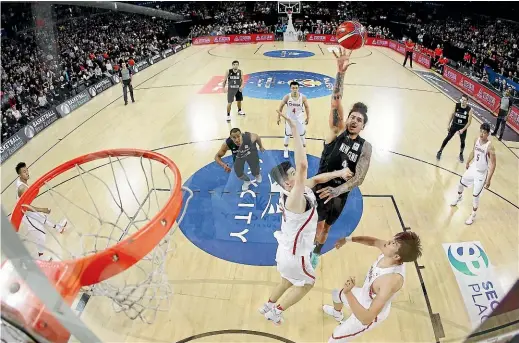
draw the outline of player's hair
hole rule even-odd
[[[400,246],[397,253],[400,257],[400,262],[412,262],[417,260],[422,254],[422,250],[420,237],[414,232],[410,231],[404,231],[406,232],[401,232],[395,235],[395,241],[399,243]]]
[[[284,183],[285,179],[286,181],[288,177],[288,171],[292,166],[290,161],[286,161],[272,168],[270,172],[271,178],[281,186],[283,187]]]
[[[480,126],[480,130],[483,130],[487,132],[488,133],[490,132],[491,128],[490,124],[486,123],[484,123]]]
[[[232,135],[234,133],[241,133],[241,130],[238,128],[234,128],[230,130],[230,135]]]
[[[239,61],[237,60],[235,60],[231,63],[234,64],[236,63],[239,64]]]
[[[293,81],[290,83],[290,87],[294,85],[299,87],[300,86],[298,82],[297,81]]]
[[[17,164],[16,167],[16,172],[19,176],[20,172],[21,169],[26,167],[26,163],[25,162],[21,162]]]
[[[365,104],[361,102],[356,102],[352,107],[349,112],[348,117],[354,112],[362,113],[364,121],[364,125],[366,125],[368,121],[368,117],[367,112],[368,112],[368,108]]]
[[[469,98],[467,94],[462,94],[462,96],[460,97],[467,99],[468,101]]]

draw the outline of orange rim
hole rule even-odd
[[[182,205],[181,178],[180,172],[174,162],[163,155],[150,151],[134,149],[110,149],[84,155],[66,162],[50,171],[35,181],[21,197],[15,207],[10,221],[18,232],[23,217],[22,206],[30,204],[35,199],[43,185],[57,176],[71,169],[76,165],[84,164],[92,161],[114,156],[121,157],[127,156],[142,157],[160,162],[172,171],[175,179],[172,185],[171,195],[162,209],[143,227],[138,231],[130,235],[123,240],[103,251],[77,259],[53,262],[41,261],[36,262],[49,279],[53,282],[66,300],[72,302],[81,287],[101,282],[126,270],[147,255],[160,241],[172,227],[179,214]]]

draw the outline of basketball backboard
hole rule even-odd
[[[301,13],[301,5],[300,1],[279,1],[278,4],[278,13],[287,13],[287,9],[293,11],[291,12],[297,14]]]

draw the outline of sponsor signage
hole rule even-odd
[[[0,152],[1,152],[0,163],[2,163],[10,157],[17,151],[22,147],[24,146],[26,142],[24,139],[23,129],[22,129],[12,136],[1,145]]]
[[[60,116],[62,118],[66,116],[89,101],[91,98],[89,94],[89,90],[88,89],[67,100],[61,104],[56,107],[56,110]]]
[[[443,244],[443,248],[456,279],[473,329],[475,329],[489,317],[494,309],[498,306],[500,301],[504,295],[499,279],[495,273],[488,256],[479,241],[472,242],[452,243],[447,243]]]
[[[519,108],[515,106],[514,105],[511,109],[507,119],[507,123],[517,132],[519,133]]]
[[[162,53],[162,55],[164,59],[174,54],[177,51],[174,51],[174,50],[170,48],[171,49],[164,50]]]
[[[163,59],[162,55],[160,54],[156,54],[158,55],[155,55],[149,58],[149,61],[151,65],[152,65],[157,62]]]
[[[445,66],[443,76],[447,81],[471,97],[484,107],[494,114],[499,111],[500,103],[501,99],[500,96],[481,84],[448,66]]]
[[[134,74],[135,73],[139,73],[137,72],[141,71],[150,66],[150,62],[146,59],[144,59],[140,61],[135,63],[133,67]]]
[[[274,34],[243,34],[241,35],[213,36],[198,37],[193,39],[192,43],[193,45],[216,44],[222,44],[245,43],[263,42],[270,41],[274,41]]]
[[[106,78],[88,88],[89,93],[92,98],[109,88],[113,85],[111,80],[109,79],[111,78]]]
[[[22,130],[24,134],[26,142],[28,141],[59,119],[57,112],[53,109],[52,109],[45,112],[40,116],[36,119],[32,121]]]

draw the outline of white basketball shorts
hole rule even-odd
[[[306,134],[306,130],[305,119],[304,117],[300,117],[296,120],[296,124],[299,135],[302,136]],[[285,123],[285,136],[293,136],[292,130],[290,126],[286,121]]]
[[[45,225],[47,215],[43,213],[27,211],[23,217],[22,221],[27,231],[26,240],[30,242],[29,245],[35,246],[38,252],[43,252],[45,245],[46,230]],[[32,248],[28,250],[33,250]]]
[[[381,312],[373,322],[368,325],[365,325],[352,314],[347,319],[342,321],[334,330],[331,337],[329,338],[328,343],[339,343],[350,342],[362,334],[376,327],[387,318],[389,314],[389,310]],[[355,286],[352,290],[353,295],[358,299],[361,304],[367,304],[366,301],[362,302],[358,298],[361,294],[361,288]],[[345,295],[341,293],[340,297],[346,308],[350,308]]]
[[[310,257],[302,256],[294,256],[291,251],[278,248],[276,256],[277,268],[282,278],[286,279],[295,286],[299,286],[301,287],[307,284],[314,284],[315,280],[315,271],[310,262]]]
[[[471,165],[465,172],[462,177],[460,181],[461,184],[466,187],[469,187],[473,185],[473,196],[478,197],[484,189],[484,183],[485,185],[487,175],[487,171],[481,172],[476,169],[474,165]]]

